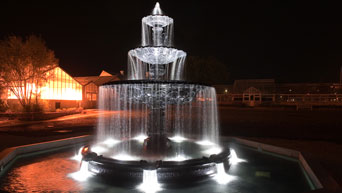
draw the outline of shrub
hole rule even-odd
[[[0,100],[0,112],[6,112],[8,109],[8,105],[2,100]]]

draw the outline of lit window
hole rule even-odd
[[[97,94],[92,94],[92,101],[96,101],[97,99]]]
[[[86,99],[90,101],[91,101],[91,93],[87,93],[86,95]]]

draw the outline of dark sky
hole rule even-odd
[[[270,1],[207,1],[192,0],[174,1],[159,1],[164,12],[175,20],[175,47],[195,56],[215,56],[229,67],[231,75],[231,80],[250,78],[275,78],[277,82],[337,82],[339,77],[339,70],[342,63],[342,14],[341,7],[331,1],[282,1],[278,0]],[[56,56],[60,61],[60,66],[74,76],[96,75],[100,73],[102,69],[112,72],[117,72],[122,69],[126,70],[127,56],[128,51],[140,45],[141,31],[141,18],[149,14],[154,6],[155,1],[132,0],[122,1],[50,1],[12,1],[0,1],[0,38],[13,34],[22,36],[32,34],[41,35],[45,40],[49,48],[55,51]]]

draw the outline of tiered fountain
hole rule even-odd
[[[83,163],[87,165],[88,171],[97,176],[108,177],[112,179],[148,183],[170,183],[191,182],[215,176],[220,174],[229,168],[229,150],[220,147],[218,137],[218,119],[215,88],[206,85],[187,82],[184,78],[184,64],[186,55],[184,51],[173,48],[173,19],[164,15],[157,3],[151,15],[142,18],[142,46],[128,52],[128,67],[127,80],[123,81],[112,82],[101,86],[99,93],[99,108],[104,111],[108,111],[109,116],[103,116],[99,118],[96,142],[91,146],[87,146],[82,149]]]

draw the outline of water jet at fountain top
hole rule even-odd
[[[155,6],[152,12],[152,15],[163,15],[163,13],[160,7],[160,6],[159,2],[156,2]]]

